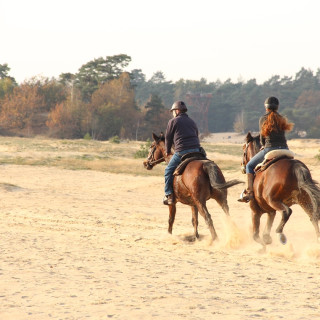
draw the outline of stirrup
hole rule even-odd
[[[243,190],[243,192],[241,194],[239,200],[238,198],[238,202],[243,202],[247,203],[253,199],[254,198],[254,194],[253,191]]]

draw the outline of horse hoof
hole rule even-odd
[[[282,233],[279,234],[279,239],[282,244],[285,245],[287,243],[287,239],[285,235]]]
[[[272,239],[270,235],[266,234],[264,235],[263,236],[263,240],[266,245],[268,245],[272,243]]]
[[[266,253],[266,246],[263,246],[262,248],[258,250],[259,255],[260,254],[262,254]]]

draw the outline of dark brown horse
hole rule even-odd
[[[280,223],[276,230],[280,237],[280,241],[285,244],[287,239],[283,233],[283,229],[292,212],[291,206],[298,203],[308,215],[315,229],[318,242],[320,239],[320,235],[318,222],[320,217],[320,190],[316,182],[312,178],[309,169],[299,160],[287,158],[283,158],[271,164],[266,170],[256,172],[253,186],[254,192],[254,199],[250,201],[250,205],[252,212],[253,232],[253,236],[255,240],[263,245],[264,247],[272,242],[270,235],[271,228],[277,211],[282,211],[282,218]],[[249,132],[246,137],[246,143],[243,148],[242,172],[248,162],[261,148],[259,135],[254,137]],[[260,220],[263,213],[267,213],[268,217],[266,226],[263,236],[262,240],[259,234]]]
[[[214,162],[207,160],[194,160],[187,165],[182,175],[175,176],[173,183],[175,199],[174,204],[169,206],[169,224],[168,231],[171,235],[176,212],[176,202],[180,202],[187,205],[191,206],[192,212],[192,222],[194,229],[194,234],[195,238],[199,238],[198,230],[198,211],[202,215],[211,233],[212,238],[214,241],[217,237],[210,214],[207,209],[205,202],[211,198],[215,199],[222,208],[227,216],[229,213],[229,209],[227,201],[227,188],[243,182],[238,180],[234,180],[227,182],[218,166]],[[147,158],[143,163],[146,169],[151,170],[157,164],[164,161],[168,163],[171,157],[166,157],[165,146],[165,139],[163,134],[158,136],[153,133],[153,142],[150,148],[149,154]]]

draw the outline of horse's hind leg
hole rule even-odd
[[[317,241],[320,242],[320,234],[318,220],[314,218],[310,218],[311,221],[315,229],[316,234],[317,238]]]
[[[194,234],[195,238],[199,238],[198,229],[198,208],[196,206],[192,206],[191,208],[192,212],[192,224],[194,228]]]
[[[289,219],[291,215],[292,211],[287,205],[280,201],[275,201],[270,198],[269,197],[269,201],[267,201],[268,205],[274,209],[276,211],[281,211],[282,213],[282,217],[280,222],[276,230],[276,233],[279,233],[280,240],[282,244],[285,244],[286,242],[286,237],[283,233],[283,229],[285,225]]]
[[[320,216],[320,212],[314,212],[315,209],[314,209],[312,204],[311,203],[310,196],[309,199],[305,199],[306,195],[305,193],[301,193],[298,197],[298,203],[303,209],[307,214],[309,217],[311,222],[314,227],[316,234],[316,236],[319,243],[320,241],[320,237],[319,222],[319,218],[316,218]],[[317,210],[319,210],[319,206],[318,204]]]
[[[210,213],[208,211],[206,205],[199,202],[197,202],[197,207],[200,213],[203,217],[205,220],[206,224],[207,224],[211,234],[212,238],[213,241],[217,239],[218,237],[214,227],[213,224]]]
[[[282,210],[282,217],[279,225],[276,230],[276,233],[279,233],[280,242],[283,244],[286,244],[286,237],[283,233],[283,229],[285,225],[289,219],[292,213],[292,209],[287,206],[284,203],[283,206],[285,209],[286,210]]]
[[[227,200],[227,190],[223,190],[216,192],[213,196],[213,197],[221,207],[225,213],[225,214],[229,216],[229,208]]]
[[[172,229],[175,218],[176,210],[176,205],[174,204],[169,206],[169,218],[168,222],[169,224],[168,231],[171,235],[172,233]]]
[[[283,205],[285,208],[285,210],[282,210],[282,218],[279,224],[279,225],[276,230],[276,233],[282,233],[285,225],[289,219],[290,215],[291,217],[292,212],[291,208],[283,204]]]

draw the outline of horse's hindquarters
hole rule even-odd
[[[182,175],[174,177],[174,191],[176,196],[179,201],[185,204],[191,205],[195,205],[196,201],[204,202],[211,198],[211,190],[209,178],[203,169],[202,160],[196,160],[189,163],[185,169]]]

